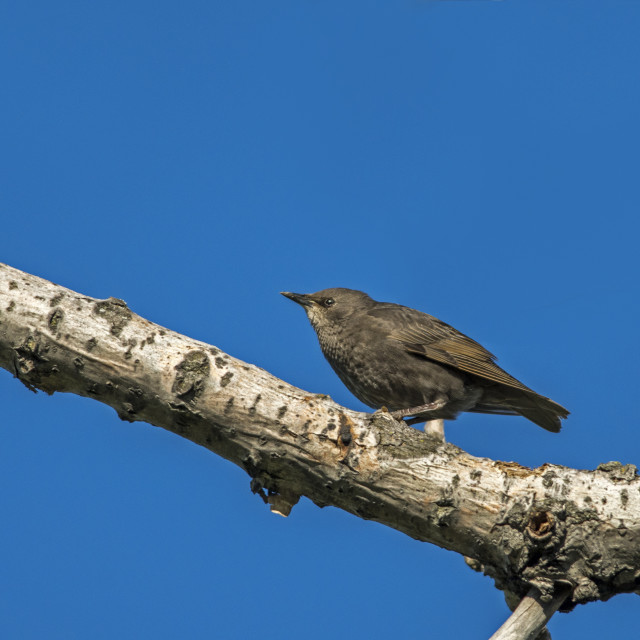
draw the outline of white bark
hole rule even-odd
[[[552,598],[559,585],[567,585],[569,594],[562,606],[566,611],[576,604],[637,590],[640,584],[640,481],[633,466],[608,463],[591,472],[550,465],[531,470],[516,464],[475,457],[381,414],[371,416],[346,410],[327,397],[312,395],[280,380],[259,368],[235,359],[212,346],[172,332],[133,314],[122,300],[95,300],[0,264],[0,364],[33,390],[73,392],[111,405],[124,421],[145,421],[177,433],[240,465],[252,478],[252,488],[277,512],[286,515],[302,494],[321,506],[333,505],[472,558],[504,590],[522,599],[535,586],[544,600]]]

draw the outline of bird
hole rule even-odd
[[[496,357],[477,342],[432,315],[398,304],[376,301],[362,291],[344,288],[330,288],[308,294],[285,292],[281,294],[302,306],[317,336],[324,356],[345,385],[364,404],[377,410],[386,409],[396,419],[410,418],[408,424],[436,420],[453,420],[462,412],[504,415],[520,415],[550,432],[560,432],[561,421],[570,415],[564,407],[530,389],[496,364]]]

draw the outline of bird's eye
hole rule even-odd
[[[326,298],[323,303],[325,307],[329,307],[335,304],[335,300],[332,298]]]

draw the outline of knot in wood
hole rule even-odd
[[[339,432],[339,437],[341,442],[345,447],[349,447],[352,441],[352,432],[351,430],[354,425],[353,424],[349,417],[342,413],[340,413],[339,416],[340,427]]]
[[[531,539],[537,542],[543,542],[547,540],[552,536],[555,525],[555,521],[553,516],[550,512],[541,510],[533,513],[526,528],[527,533]]]

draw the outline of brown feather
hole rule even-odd
[[[560,418],[566,418],[569,414],[562,406],[535,392],[510,375],[495,363],[495,356],[475,341],[439,320],[429,316],[429,324],[424,322],[392,331],[390,337],[400,342],[407,352],[450,366],[488,382],[500,385],[486,390],[480,403],[468,410],[472,412],[495,414],[519,414],[552,432],[560,431]]]
[[[509,415],[519,414],[550,431],[560,431],[560,418],[567,418],[568,412],[563,407],[531,390],[496,364],[495,356],[478,343],[435,317],[404,306],[376,301],[363,292],[341,288],[333,288],[310,294],[284,293],[291,299],[303,306],[317,334],[324,355],[348,388],[363,402],[374,408],[386,407],[391,410],[427,419],[454,419],[462,411]]]
[[[487,380],[525,391],[535,393],[515,378],[506,372],[495,363],[495,356],[485,349],[478,343],[449,326],[439,322],[443,327],[436,327],[436,331],[424,326],[415,326],[408,329],[395,330],[390,336],[401,342],[408,352],[418,354],[432,360],[453,366],[462,371],[478,376]]]

